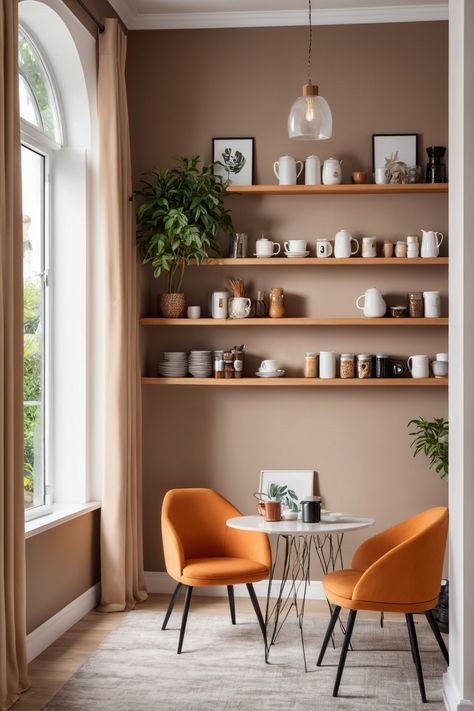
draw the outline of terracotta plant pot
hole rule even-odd
[[[163,317],[168,318],[182,318],[186,311],[186,299],[184,293],[165,293],[160,295],[159,300],[160,311],[161,311]]]

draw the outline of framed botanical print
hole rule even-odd
[[[213,138],[213,161],[218,163],[214,167],[215,174],[221,175],[232,185],[249,185],[253,184],[254,174],[254,137],[237,137],[235,138]]]

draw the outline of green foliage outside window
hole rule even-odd
[[[54,139],[55,136],[55,123],[48,90],[44,80],[43,71],[35,52],[27,38],[21,31],[19,34],[19,68],[20,72],[30,87],[40,113],[43,131]]]
[[[39,281],[31,279],[25,283],[24,288],[24,401],[41,401],[41,380],[42,360],[41,356],[42,342],[42,337],[40,329],[41,307],[41,285]],[[41,405],[25,405],[24,410],[24,472],[25,506],[31,505],[33,499],[35,452],[35,442],[38,430],[41,426]]]

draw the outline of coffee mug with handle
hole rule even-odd
[[[265,359],[267,360],[262,360],[260,366],[260,371],[270,373],[276,372],[278,369],[278,364],[276,360],[270,359]]]
[[[244,297],[235,297],[230,300],[229,309],[229,314],[230,318],[240,319],[248,317],[250,312],[251,306],[251,299]]]
[[[307,248],[307,240],[290,240],[285,242],[284,243],[284,248],[286,252],[305,252]]]
[[[330,241],[326,239],[316,239],[316,256],[319,258],[327,258],[333,255],[333,249],[332,245]]]
[[[348,230],[343,229],[336,233],[334,247],[334,256],[337,258],[348,258],[357,253],[359,249],[359,242],[350,234]],[[355,244],[355,249],[350,249],[353,243]]]
[[[429,359],[428,355],[413,355],[408,358],[407,363],[409,369],[413,378],[429,378]]]

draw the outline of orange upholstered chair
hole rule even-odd
[[[426,697],[421,663],[413,617],[413,613],[424,613],[438,642],[445,659],[449,663],[447,650],[431,610],[436,606],[439,594],[448,525],[448,510],[442,506],[427,510],[404,521],[364,542],[355,553],[352,560],[352,568],[324,575],[323,584],[324,591],[334,610],[322,646],[317,665],[321,665],[327,647],[342,607],[350,610],[333,692],[333,696],[337,696],[356,616],[358,610],[391,611],[405,613],[413,659],[415,664],[422,701],[426,703]]]
[[[239,511],[217,492],[206,488],[185,488],[169,490],[164,498],[161,518],[164,553],[167,572],[177,583],[162,625],[164,631],[182,587],[186,587],[186,592],[177,653],[181,653],[193,587],[227,586],[232,624],[236,623],[233,585],[246,584],[265,641],[266,638],[265,625],[252,583],[267,578],[271,567],[271,551],[267,535],[263,533],[244,532],[229,528],[225,522],[230,518],[241,515]]]

